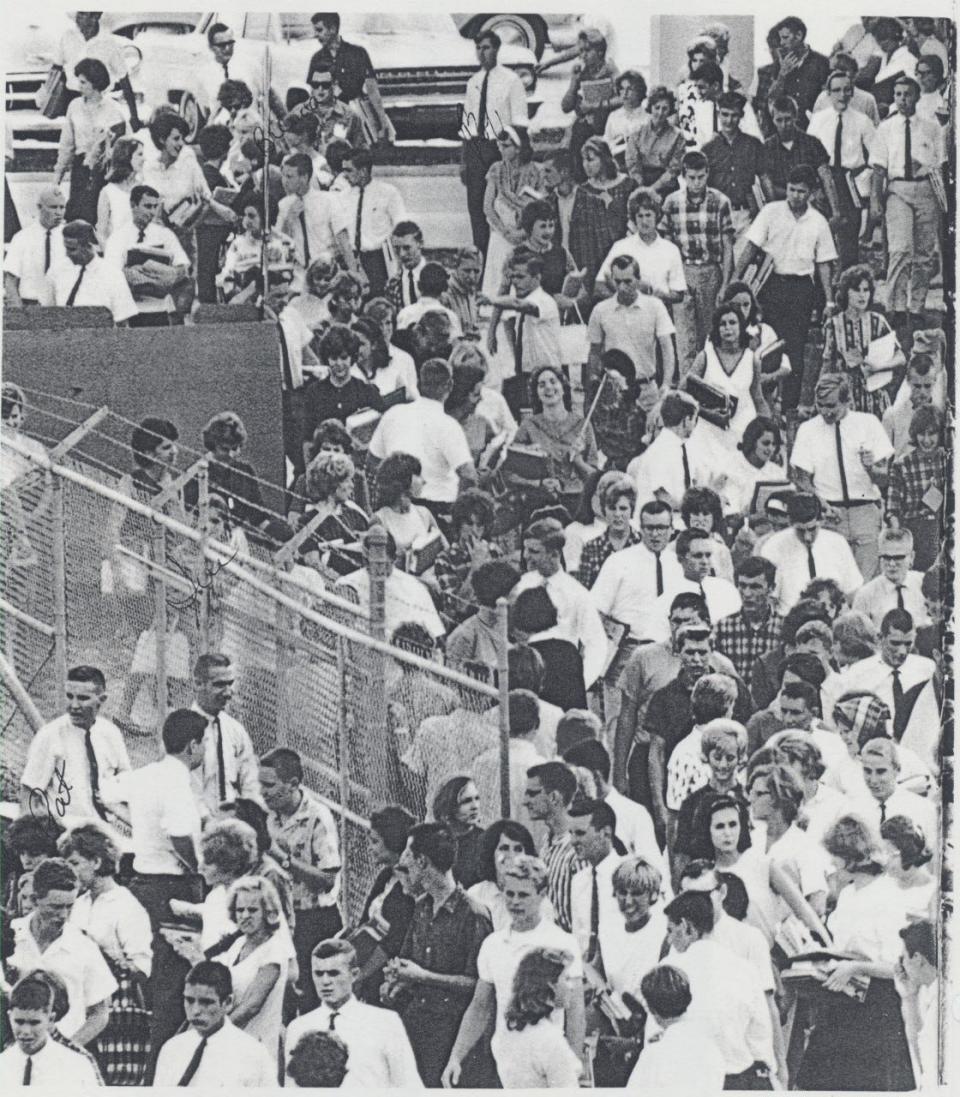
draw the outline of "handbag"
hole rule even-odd
[[[45,118],[57,118],[65,114],[68,103],[66,76],[63,68],[55,64],[50,70],[45,82],[36,94],[36,107]]]
[[[689,375],[686,382],[686,391],[697,400],[700,408],[700,418],[722,429],[727,429],[738,405],[737,398],[697,376]]]
[[[560,328],[560,359],[562,366],[581,365],[587,362],[589,355],[589,343],[587,326],[584,322],[578,306],[574,306],[567,310]]]

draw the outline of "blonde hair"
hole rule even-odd
[[[662,882],[662,874],[656,866],[651,864],[642,856],[630,856],[621,861],[614,872],[612,882],[614,891],[631,889],[635,888],[644,892],[652,899],[659,895]]]
[[[541,894],[547,890],[547,870],[545,864],[540,858],[525,854],[519,854],[506,864],[501,874],[505,878],[510,877],[524,881],[532,882],[537,892]]]
[[[278,928],[282,918],[282,909],[278,893],[273,884],[265,877],[249,875],[238,878],[230,887],[227,896],[227,909],[232,920],[236,922],[236,904],[238,896],[242,891],[258,895],[265,922],[272,932]]]

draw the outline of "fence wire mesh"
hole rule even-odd
[[[420,816],[426,809],[423,785],[401,763],[430,717],[485,717],[491,749],[498,751],[497,688],[450,670],[439,662],[423,629],[424,605],[410,602],[363,571],[360,599],[332,577],[297,563],[274,564],[271,550],[250,532],[218,526],[209,507],[187,513],[176,496],[160,508],[131,481],[130,423],[106,412],[65,454],[55,449],[97,410],[72,401],[32,394],[30,436],[5,441],[4,534],[4,651],[45,720],[62,711],[63,668],[85,662],[102,668],[107,680],[106,714],[124,730],[134,766],[154,760],[162,751],[159,734],[165,712],[192,702],[191,668],[199,653],[219,650],[232,658],[236,688],[230,709],[249,731],[258,755],[277,745],[293,747],[303,757],[307,787],[323,798],[338,818],[344,866],[344,914],[357,917],[375,872],[367,821],[372,810],[387,803],[401,803]],[[3,686],[4,796],[17,800],[17,785],[32,727]],[[397,641],[398,647],[387,644],[397,625],[421,621],[421,633]],[[180,467],[189,468],[195,455],[181,452]],[[19,463],[11,476],[6,459],[12,451]]]

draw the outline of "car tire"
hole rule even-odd
[[[538,60],[542,57],[548,38],[546,23],[538,16],[526,13],[500,13],[476,16],[460,31],[464,36],[474,38],[484,30],[494,30],[507,42],[511,42],[525,47],[534,52]]]
[[[201,108],[194,95],[189,92],[182,92],[175,100],[177,111],[188,124],[189,129],[185,137],[185,143],[194,143],[203,125],[203,118]]]

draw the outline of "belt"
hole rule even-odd
[[[746,204],[741,205],[731,205],[731,209],[738,212],[741,211],[749,211],[750,207]]]
[[[880,506],[879,501],[871,499],[857,499],[859,500],[836,501],[827,501],[827,505],[837,508],[846,509],[868,506]]]
[[[811,274],[802,275],[790,274],[781,274],[774,272],[769,276],[772,278],[777,278],[785,280],[796,280],[808,282],[812,281],[813,275]]]
[[[916,177],[912,179],[907,179],[904,177],[895,177],[890,179],[890,182],[909,182],[914,183],[927,182],[931,179],[929,175],[925,175],[920,177]]]

